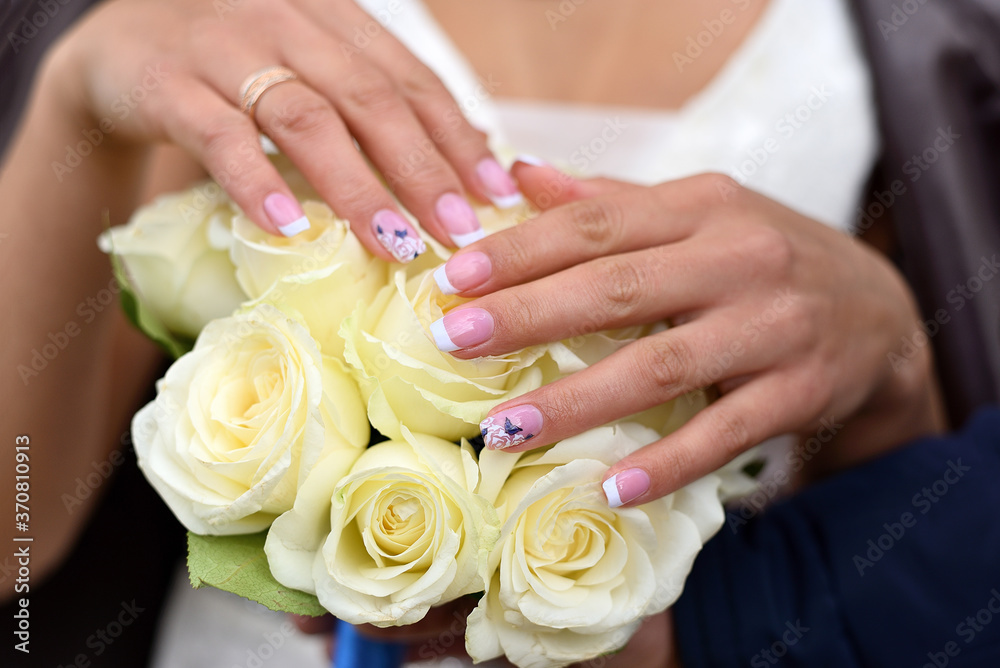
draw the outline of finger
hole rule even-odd
[[[459,639],[464,638],[465,625],[468,616],[476,605],[472,600],[462,598],[440,606],[430,608],[424,617],[417,622],[401,627],[393,627],[381,628],[369,625],[362,625],[358,627],[359,632],[368,637],[399,642],[419,643],[420,641],[450,633]]]
[[[352,230],[366,248],[386,260],[408,262],[426,250],[416,229],[405,220],[393,199],[354,146],[350,135],[339,116],[326,100],[309,87],[299,82],[287,82],[268,90],[259,102],[256,113],[259,124],[279,147],[299,168],[308,181],[339,216],[350,221]]]
[[[610,468],[605,476],[603,484],[610,506],[637,505],[662,497],[716,470],[744,451],[768,438],[793,431],[796,426],[809,423],[821,402],[821,393],[817,380],[808,373],[785,372],[765,375],[742,386],[701,411],[676,432],[629,455]]]
[[[308,220],[291,191],[262,150],[257,127],[243,114],[200,81],[178,78],[170,82],[159,100],[154,122],[161,124],[163,133],[194,156],[246,214],[263,229],[271,233],[291,236],[308,228]]]
[[[690,195],[686,196],[684,187],[679,182],[650,189],[630,189],[604,196],[570,203],[548,211],[538,217],[477,242],[475,247],[457,253],[435,272],[435,279],[443,293],[476,296],[514,285],[519,285],[593,259],[679,241],[691,235],[705,210],[692,205]]]
[[[575,201],[623,191],[640,187],[632,184],[605,178],[577,179],[551,165],[530,156],[519,156],[512,165],[511,173],[516,178],[521,191],[530,202],[543,211]]]
[[[409,262],[424,251],[425,247],[416,230],[400,213],[396,204],[356,149],[349,132],[332,106],[305,81],[299,79],[271,85],[258,99],[254,112],[256,122],[299,168],[307,179],[339,216],[350,221],[354,233],[373,254],[390,261]],[[237,51],[218,61],[210,60],[202,65],[204,80],[235,106],[241,103],[237,96],[244,76],[262,69],[264,57]],[[293,198],[286,206],[300,208]],[[228,159],[239,159],[236,154]]]
[[[501,354],[537,344],[563,340],[594,332],[650,323],[693,311],[721,301],[730,289],[728,281],[705,279],[703,267],[715,267],[728,256],[724,247],[687,241],[597,259],[531,282],[489,294],[449,312],[430,327],[442,351],[451,352],[463,359]]]
[[[347,63],[356,58],[366,58],[397,82],[400,93],[415,112],[427,134],[454,169],[467,190],[483,201],[490,200],[503,209],[518,204],[521,198],[514,180],[499,165],[488,148],[486,135],[468,122],[460,106],[437,76],[417,58],[384,27],[393,19],[393,7],[387,7],[374,18],[352,3],[344,3],[344,11],[330,12],[326,0],[309,0],[307,5],[312,16],[331,34],[340,37],[339,53]]]
[[[428,134],[417,116],[392,79],[366,60],[357,58],[349,62],[336,58],[318,63],[314,53],[332,53],[336,47],[331,41],[318,37],[308,40],[308,32],[302,31],[301,44],[285,46],[284,58],[333,108],[404,206],[413,214],[425,229],[442,243],[449,246],[466,245],[483,237],[482,226],[468,202],[460,179]],[[312,118],[313,122],[322,123],[322,118]]]
[[[706,385],[719,376],[737,377],[771,367],[780,361],[781,352],[770,347],[727,357],[731,340],[724,333],[733,331],[738,326],[735,314],[719,312],[663,332],[641,338],[585,369],[493,408],[481,424],[486,447],[514,452],[549,444],[664,403]]]

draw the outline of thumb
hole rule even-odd
[[[550,165],[532,158],[530,163],[519,157],[512,167],[511,172],[518,182],[520,190],[535,206],[544,211],[567,203],[608,194],[636,187],[628,183],[605,178],[579,179],[569,175]]]

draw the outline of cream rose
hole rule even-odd
[[[231,314],[246,298],[234,276],[234,269],[227,252],[230,220],[234,211],[226,194],[214,182],[205,182],[183,192],[163,196],[137,211],[126,225],[111,228],[99,237],[99,246],[106,253],[114,253],[121,257],[134,288],[144,305],[173,333],[195,338],[208,321]]]
[[[482,492],[489,499],[497,488],[495,504],[503,524],[500,541],[490,558],[491,575],[484,596],[468,619],[467,649],[476,662],[503,655],[519,666],[537,668],[565,665],[621,649],[645,617],[661,612],[676,600],[694,559],[706,540],[721,527],[725,515],[719,498],[720,478],[712,474],[668,496],[634,508],[609,508],[599,482],[611,464],[660,437],[657,432],[636,424],[625,423],[594,429],[543,450],[519,455],[496,452],[481,453]]]
[[[274,578],[287,586],[315,593],[323,606],[338,617],[354,624],[368,623],[384,627],[406,625],[421,620],[430,607],[482,589],[487,558],[497,538],[500,524],[491,505],[474,492],[478,482],[478,467],[468,443],[461,446],[430,436],[414,434],[403,428],[404,440],[382,442],[366,450],[343,480],[321,465],[304,483],[293,510],[279,517],[270,529],[265,548]]]
[[[267,528],[276,517],[292,507],[297,488],[319,459],[328,456],[353,461],[369,441],[369,427],[355,383],[333,359],[324,358],[304,326],[270,305],[260,305],[249,312],[211,322],[205,327],[191,352],[178,359],[157,384],[157,398],[137,413],[131,428],[141,470],[186,528],[198,534],[252,533]]]
[[[344,344],[338,333],[343,320],[361,303],[371,302],[388,280],[389,264],[369,254],[351,231],[347,221],[337,218],[326,204],[310,200],[302,203],[311,228],[290,238],[267,234],[241,213],[232,220],[232,242],[230,253],[240,286],[256,303],[265,302],[274,304],[301,317],[326,355],[341,356]]]
[[[465,361],[438,350],[429,333],[430,324],[463,299],[440,294],[429,269],[407,280],[405,269],[395,273],[393,282],[382,290],[372,303],[363,305],[343,323],[341,334],[345,341],[345,357],[361,389],[372,425],[390,438],[400,438],[402,424],[414,432],[431,434],[450,441],[479,434],[479,422],[495,404],[542,386],[544,366],[553,364],[546,356],[547,346],[534,347],[506,355]]]

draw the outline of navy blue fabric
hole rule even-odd
[[[734,512],[696,561],[683,595],[673,609],[683,667],[854,666],[932,668],[1000,667],[1000,423],[1000,409],[993,407],[979,411],[961,432],[946,437],[922,439],[884,457],[813,486],[748,521]]]

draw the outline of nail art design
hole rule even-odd
[[[534,437],[532,433],[524,433],[523,428],[513,424],[509,417],[504,417],[502,425],[499,420],[500,416],[488,417],[481,422],[481,434],[487,448],[501,450],[516,446]]]
[[[376,231],[378,240],[394,257],[399,262],[410,262],[426,251],[426,244],[417,236],[413,235],[406,229],[386,229],[380,225],[376,225]]]

